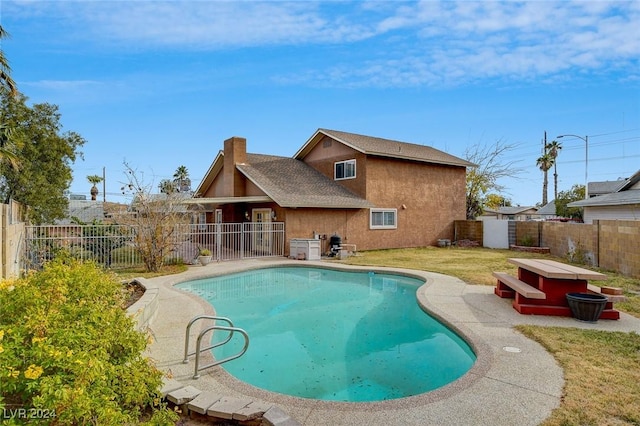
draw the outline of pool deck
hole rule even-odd
[[[246,398],[269,405],[275,405],[302,425],[346,425],[472,425],[537,425],[550,415],[551,411],[559,406],[564,382],[562,369],[543,347],[514,330],[513,325],[526,324],[640,333],[640,320],[624,313],[619,320],[601,320],[596,323],[583,323],[572,318],[528,315],[521,315],[511,307],[511,299],[502,299],[494,295],[492,286],[469,285],[456,278],[440,274],[395,268],[358,267],[323,261],[300,261],[278,258],[215,263],[204,266],[192,266],[184,273],[145,280],[145,284],[158,290],[159,306],[150,326],[153,340],[148,355],[156,361],[156,365],[182,384],[229,397]],[[183,365],[184,337],[186,324],[197,315],[214,313],[209,305],[197,297],[172,287],[180,282],[217,275],[276,265],[315,266],[382,271],[397,271],[424,278],[427,283],[419,290],[418,299],[428,310],[464,335],[474,348],[478,359],[473,368],[459,380],[440,389],[417,396],[375,403],[344,403],[302,399],[265,391],[239,381],[217,366],[202,372],[198,380],[192,380],[194,361]],[[192,339],[194,343],[199,327],[193,327]],[[295,374],[294,370],[282,374]]]

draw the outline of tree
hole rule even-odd
[[[491,193],[486,195],[484,199],[484,207],[492,209],[497,209],[500,207],[507,207],[512,205],[512,204],[510,199],[498,194]]]
[[[16,153],[17,148],[14,142],[14,133],[12,129],[7,125],[3,123],[0,123],[0,161],[5,162],[9,162],[12,168],[18,169],[20,165],[20,161]]]
[[[31,108],[26,105],[26,96],[19,94],[13,97],[4,92],[0,100],[0,121],[13,129],[13,138],[17,150],[16,154],[22,163],[19,171],[5,162],[0,162],[0,197],[6,202],[11,198],[29,206],[29,218],[34,224],[51,223],[56,219],[64,218],[67,213],[68,201],[63,192],[68,189],[72,180],[72,164],[78,157],[82,158],[82,153],[77,150],[86,142],[77,132],[61,132],[60,114],[56,105],[48,104],[34,104]]]
[[[175,181],[173,181],[176,185],[178,192],[189,192],[191,189],[191,181],[189,177],[189,173],[187,168],[183,164],[176,169],[176,171],[173,176]]]
[[[585,196],[585,185],[575,184],[569,191],[561,191],[555,201],[556,215],[562,217],[582,221],[583,219],[583,209],[579,207],[567,207],[567,204],[576,201],[583,200]]]
[[[468,220],[473,220],[483,212],[482,201],[485,195],[490,191],[495,191],[500,192],[505,188],[498,183],[499,179],[507,177],[517,177],[523,169],[515,167],[515,161],[502,162],[502,156],[515,148],[514,145],[506,144],[501,140],[497,140],[495,144],[487,145],[483,145],[477,144],[470,147],[465,151],[465,159],[477,166],[467,170],[466,191],[466,215]]]
[[[558,187],[557,183],[558,179],[557,170],[557,158],[561,149],[562,149],[562,145],[557,141],[555,140],[547,145],[548,154],[552,158],[554,171],[554,199],[557,199],[558,195]]]
[[[19,160],[16,154],[16,148],[13,139],[13,130],[5,123],[3,119],[0,123],[0,161],[8,160],[13,168],[19,168]],[[17,95],[17,87],[10,75],[10,68],[8,62],[2,50],[0,50],[0,92],[5,93],[12,97]],[[10,37],[0,24],[0,40]]]
[[[543,178],[542,201],[542,205],[546,205],[548,202],[547,194],[548,184],[548,170],[553,166],[553,158],[546,151],[543,155],[536,160],[536,164],[543,172]]]
[[[177,190],[176,183],[168,179],[162,179],[159,184],[158,187],[161,193],[166,194],[177,192]]]
[[[92,185],[92,186],[90,190],[91,198],[94,202],[95,201],[99,192],[99,191],[96,185],[104,180],[103,179],[102,177],[98,175],[89,175],[88,177],[87,175],[87,179]]]
[[[138,174],[136,170],[126,163],[125,164],[127,181],[122,188],[123,194],[131,194],[133,198],[131,206],[131,212],[116,214],[115,219],[119,224],[130,225],[135,231],[134,247],[143,260],[147,271],[156,272],[160,270],[169,254],[178,248],[181,243],[176,237],[180,227],[190,223],[190,216],[182,202],[184,198],[181,194],[174,192],[153,195],[150,191],[151,186],[144,183],[143,177]]]
[[[2,50],[0,50],[0,91],[4,95],[5,93],[11,96],[15,96],[18,94],[16,82],[11,78],[11,69],[9,63]],[[0,40],[9,38],[10,37],[9,33],[5,31],[3,27],[0,24]]]

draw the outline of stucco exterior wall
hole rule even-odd
[[[219,173],[213,181],[211,185],[207,188],[204,194],[201,195],[204,197],[220,197],[225,196],[224,189],[224,178],[223,173]]]
[[[353,180],[344,180],[338,182],[345,185],[351,181],[359,181],[356,185],[367,199],[379,208],[397,209],[397,229],[370,229],[369,209],[352,210],[306,209],[287,210],[286,217],[287,241],[291,238],[312,238],[313,232],[330,235],[337,233],[345,243],[356,244],[358,250],[366,250],[386,248],[413,247],[436,245],[438,239],[444,238],[453,239],[453,221],[465,218],[465,183],[466,173],[465,168],[435,165],[383,158],[363,157],[357,164],[357,178]],[[333,176],[333,162],[343,160],[331,158],[320,160],[316,157],[313,166],[326,171],[330,168]]]
[[[319,171],[330,179],[334,180],[334,164],[339,161],[356,160],[356,178],[344,179],[337,181],[342,185],[362,198],[366,198],[367,174],[367,157],[362,153],[328,138],[325,139],[316,145],[304,159],[304,162]],[[332,144],[324,144],[329,140]]]

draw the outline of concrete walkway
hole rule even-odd
[[[214,263],[206,266],[194,266],[184,273],[145,280],[145,285],[159,289],[159,307],[150,327],[154,340],[149,352],[158,367],[171,373],[172,377],[184,385],[232,398],[250,399],[259,404],[276,406],[303,425],[369,425],[401,426],[412,425],[536,425],[548,417],[553,409],[559,406],[563,385],[563,372],[552,356],[539,345],[513,330],[515,324],[585,328],[611,331],[640,332],[640,320],[623,313],[619,321],[601,320],[593,324],[580,322],[570,318],[519,315],[511,306],[511,300],[496,297],[491,286],[468,285],[456,278],[439,274],[393,268],[362,268],[326,262],[294,261],[282,259]],[[200,379],[192,380],[194,361],[183,365],[184,336],[186,324],[196,315],[214,312],[211,306],[195,296],[172,287],[180,282],[255,268],[287,264],[386,271],[399,271],[422,277],[427,283],[418,291],[418,299],[427,309],[463,334],[473,346],[477,356],[477,363],[463,378],[438,390],[412,397],[376,403],[348,403],[320,401],[291,397],[262,390],[237,380],[218,367],[203,371]],[[191,340],[195,341],[200,327],[194,327]],[[204,363],[211,362],[211,356],[207,354]]]

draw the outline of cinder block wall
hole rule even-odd
[[[616,271],[629,277],[640,278],[640,220],[606,220],[600,220],[590,224],[551,222],[530,222],[520,221],[516,222],[516,236],[518,244],[525,235],[529,235],[535,240],[540,235],[539,247],[549,247],[551,255],[567,259],[572,257],[574,262],[587,264],[609,270]],[[457,240],[466,239],[483,242],[482,221],[460,221],[454,223]]]
[[[589,224],[553,222],[542,222],[541,245],[550,248],[550,253],[556,256],[566,258],[578,263],[584,263],[594,266],[598,266],[598,242],[597,228]]]
[[[483,240],[483,222],[478,220],[455,220],[454,223],[454,237],[455,241],[464,240],[468,239],[469,240],[479,242],[482,246]]]
[[[601,268],[618,271],[625,275],[640,278],[640,221],[594,221],[593,226],[599,230],[599,265]]]
[[[529,221],[516,221],[516,245],[530,245],[534,247],[540,246],[540,226],[541,222]],[[528,242],[532,244],[524,244]]]

